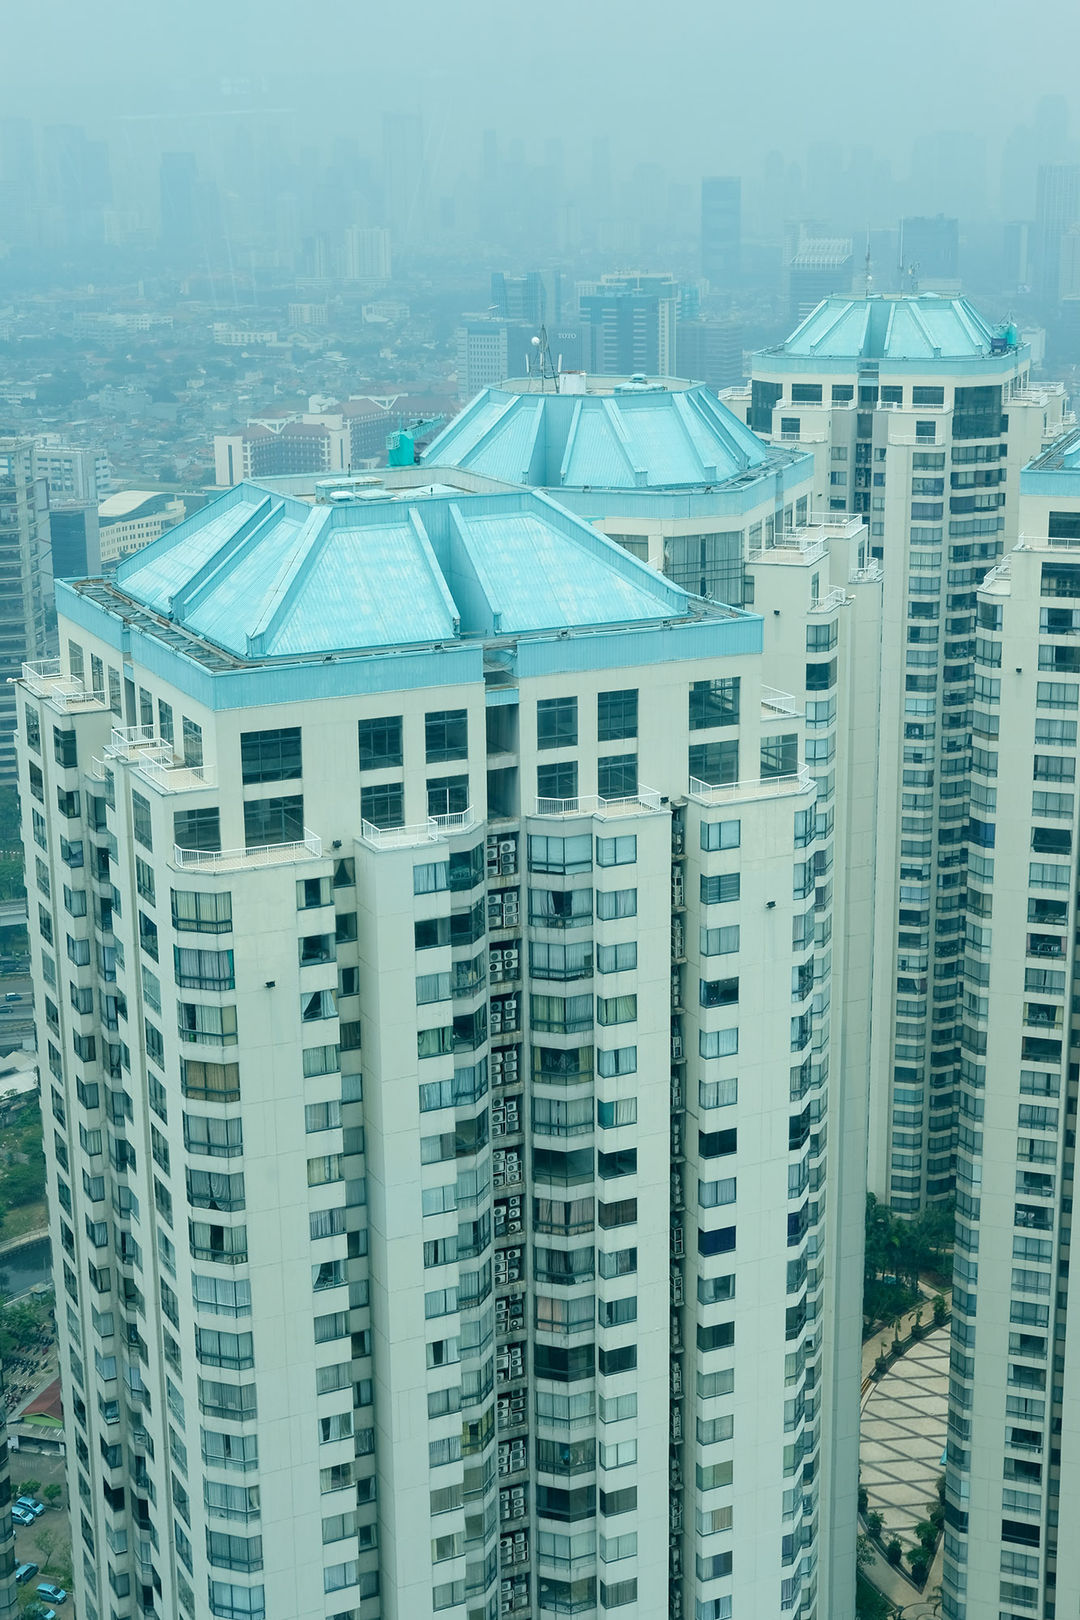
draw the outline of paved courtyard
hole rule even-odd
[[[862,1406],[860,1453],[860,1478],[867,1491],[869,1509],[881,1513],[884,1521],[883,1540],[897,1535],[906,1550],[918,1544],[913,1527],[928,1516],[930,1505],[937,1501],[937,1481],[943,1470],[941,1459],[945,1446],[950,1333],[947,1327],[931,1332],[897,1361],[880,1381],[871,1386]]]

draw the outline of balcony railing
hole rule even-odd
[[[829,591],[824,597],[813,599],[809,606],[809,613],[823,613],[833,611],[839,607],[847,604],[848,598],[846,591],[838,587]]]
[[[794,694],[763,685],[761,689],[761,705],[764,712],[761,718],[766,719],[778,716],[799,717],[803,711],[796,701]]]
[[[479,820],[471,807],[466,810],[428,818],[423,822],[395,827],[381,828],[365,820],[361,822],[361,840],[373,848],[382,849],[404,848],[447,839],[468,831],[478,824]]]
[[[209,766],[190,766],[176,759],[167,747],[159,751],[146,750],[138,760],[137,769],[139,774],[163,792],[192,791],[216,786],[216,770]]]
[[[238,870],[288,864],[311,858],[319,858],[322,854],[322,839],[316,834],[305,828],[303,839],[283,843],[243,849],[233,849],[222,851],[207,851],[184,849],[174,845],[173,864],[180,869],[212,872],[230,869]]]
[[[658,812],[663,809],[664,801],[659,791],[640,785],[635,794],[614,798],[605,798],[595,795],[583,795],[567,798],[536,797],[534,815],[542,817],[596,816],[601,819],[631,816]]]
[[[813,778],[804,764],[796,773],[761,779],[748,779],[728,784],[713,785],[691,777],[689,784],[689,796],[699,802],[708,805],[720,805],[739,800],[750,800],[808,793],[813,786]]]
[[[37,695],[47,697],[64,709],[94,702],[104,704],[104,693],[100,691],[88,691],[79,677],[61,674],[59,658],[22,663],[22,681]]]

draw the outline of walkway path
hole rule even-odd
[[[947,1327],[930,1332],[901,1356],[878,1383],[871,1385],[862,1407],[860,1454],[861,1482],[867,1492],[869,1510],[881,1513],[884,1521],[883,1541],[898,1537],[906,1550],[918,1544],[914,1526],[927,1517],[931,1505],[937,1501],[937,1481],[943,1470],[942,1456],[946,1440],[950,1334]]]

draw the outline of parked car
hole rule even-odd
[[[15,1573],[15,1579],[18,1584],[24,1584],[35,1576],[39,1571],[39,1566],[34,1563],[27,1562],[17,1566]]]
[[[24,1527],[34,1524],[35,1520],[35,1516],[27,1509],[16,1504],[11,1511],[14,1522]]]
[[[16,1505],[23,1508],[37,1518],[45,1512],[45,1505],[37,1499],[31,1496],[25,1495],[17,1498]]]
[[[66,1599],[68,1594],[65,1589],[48,1582],[42,1582],[37,1585],[36,1590],[37,1594],[51,1603],[62,1604]]]

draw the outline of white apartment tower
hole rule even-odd
[[[869,525],[871,553],[884,570],[874,972],[869,1185],[898,1212],[911,1213],[953,1189],[964,1018],[962,973],[965,879],[969,817],[979,818],[978,804],[968,798],[977,585],[1016,530],[1019,470],[1060,427],[1065,400],[1061,388],[1030,389],[1028,351],[1011,327],[994,332],[966,300],[926,296],[825,299],[783,344],[755,355],[750,390],[728,391],[724,399],[764,436],[814,454],[814,508],[860,514]]]
[[[844,1276],[859,1269],[859,1106],[831,1109],[830,1053],[842,1040],[842,1008],[829,1002],[844,927],[869,928],[865,896],[841,883],[843,826],[873,827],[866,783],[806,763],[809,664],[833,664],[811,730],[829,736],[828,695],[853,688],[858,635],[872,634],[880,589],[872,569],[846,589],[860,526],[842,523],[791,558],[775,612],[788,618],[794,696],[764,683],[762,618],[692,597],[542,495],[428,488],[314,506],[244,483],[120,566],[112,581],[59,586],[60,664],[28,667],[18,688],[21,774],[63,1366],[79,1615],[234,1620],[484,1620],[552,1614],[852,1620],[855,1469],[847,1386],[857,1387],[858,1323]]]
[[[1069,1327],[1078,1310],[1069,1268],[1078,1077],[1076,861],[1080,838],[1076,793],[1077,728],[1080,702],[1080,441],[1074,431],[1023,469],[1020,485],[1020,539],[978,589],[973,720],[972,802],[964,972],[965,1019],[962,1041],[943,1613],[953,1620],[995,1613],[1008,1620],[1069,1614],[1080,1590],[1080,1548],[1068,1530],[1071,1505],[1080,1489],[1079,1357]]]

